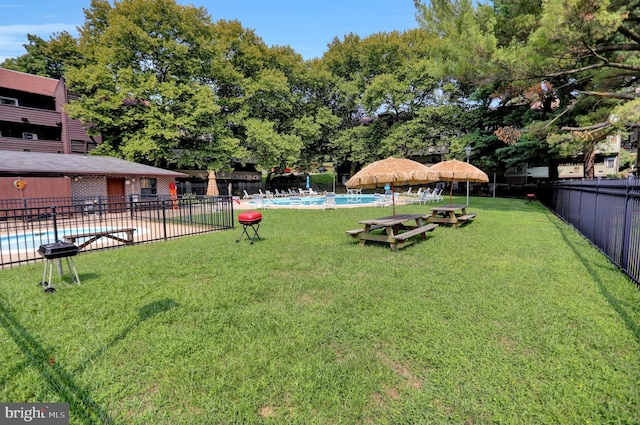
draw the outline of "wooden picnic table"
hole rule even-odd
[[[467,213],[466,209],[468,205],[449,204],[451,205],[443,205],[430,208],[432,214],[425,216],[428,223],[449,224],[456,228],[460,225],[465,223],[469,220],[475,218],[476,213]]]
[[[120,228],[122,229],[99,230],[83,233],[63,236],[65,240],[71,243],[75,243],[77,239],[90,238],[79,245],[79,249],[81,249],[96,241],[102,237],[108,238],[126,244],[133,244],[135,228]],[[127,234],[123,237],[119,236],[119,234]]]
[[[399,214],[397,215],[359,221],[359,223],[364,225],[364,228],[345,231],[347,234],[360,240],[360,245],[364,246],[367,241],[372,241],[388,243],[393,251],[403,247],[410,243],[409,239],[414,236],[420,235],[422,241],[426,238],[426,232],[434,230],[438,225],[425,223],[423,214]],[[372,232],[381,228],[382,232]],[[415,220],[415,226],[409,223]]]

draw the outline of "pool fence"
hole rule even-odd
[[[39,246],[59,241],[77,244],[80,252],[114,248],[132,244],[140,244],[230,229],[234,228],[234,217],[233,199],[228,196],[147,197],[132,195],[127,197],[53,198],[10,199],[0,200],[0,269],[45,260],[38,252]]]

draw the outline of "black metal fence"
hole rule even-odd
[[[125,245],[158,241],[234,228],[233,199],[227,196],[211,197],[160,197],[148,198],[134,195],[127,197],[70,198],[52,198],[0,200],[0,269],[42,260],[37,251],[41,245],[62,241],[76,244],[83,251],[113,248]]]
[[[543,184],[538,189],[538,198],[558,215],[574,227],[597,247],[634,280],[640,286],[640,179],[610,180],[576,180]]]

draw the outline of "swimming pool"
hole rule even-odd
[[[7,253],[30,252],[37,251],[40,245],[52,243],[56,243],[54,230],[49,231],[25,233],[14,235],[0,236],[0,253]],[[113,228],[104,228],[87,227],[83,228],[78,228],[58,230],[58,240],[64,240],[65,235],[89,233],[99,231],[106,231],[115,229]],[[75,243],[80,244],[89,239],[89,237],[77,239]],[[117,234],[115,236],[124,237],[124,235]]]
[[[293,198],[298,200],[299,204],[295,202],[292,204],[290,197],[276,198],[265,198],[261,201],[257,202],[263,202],[265,206],[289,206],[298,205],[305,206],[312,205],[321,206],[325,201],[325,196],[312,196],[310,197],[305,197]],[[349,205],[373,205],[375,201],[375,198],[374,194],[335,194],[336,205],[348,206]],[[256,201],[249,201],[249,204],[256,205]]]

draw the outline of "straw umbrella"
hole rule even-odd
[[[383,187],[390,184],[392,192],[393,214],[395,216],[395,194],[393,194],[393,189],[394,185],[414,185],[438,181],[438,174],[434,172],[428,167],[418,162],[409,159],[389,157],[389,158],[373,162],[362,169],[349,179],[345,185],[349,188],[358,188],[358,189]]]
[[[450,196],[450,205],[452,202],[453,181],[476,182],[480,182],[485,183],[490,181],[486,173],[469,163],[453,159],[454,160],[445,161],[432,165],[429,169],[439,174],[439,181],[451,181]]]
[[[217,184],[216,176],[214,171],[209,171],[208,178],[207,192],[207,196],[219,196],[219,190]]]

